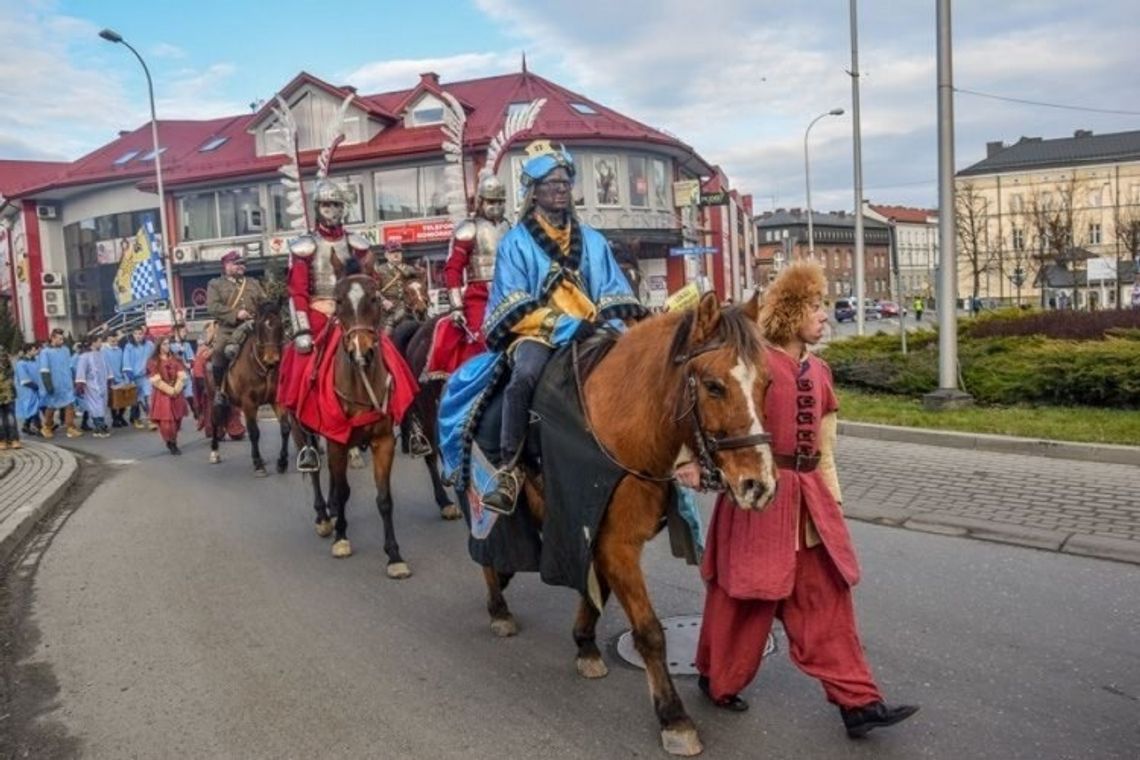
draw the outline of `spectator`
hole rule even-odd
[[[15,370],[6,348],[0,347],[0,450],[22,448],[19,435],[19,425],[17,421],[15,408],[17,395],[15,380]]]
[[[123,387],[126,383],[123,373],[123,351],[121,347],[121,336],[117,331],[113,331],[108,334],[107,339],[103,342],[102,353],[109,375],[109,384],[112,389]],[[128,423],[123,416],[125,410],[110,402],[111,427],[116,428],[127,427]],[[113,401],[114,396],[113,389],[109,396],[109,401]]]
[[[923,299],[920,297],[916,297],[913,302],[913,308],[917,322],[921,322],[923,313],[925,309],[925,305]]]
[[[155,426],[149,415],[151,388],[147,371],[147,364],[155,350],[154,344],[147,336],[143,327],[138,327],[133,330],[123,347],[123,374],[126,381],[135,385],[138,390],[137,400],[130,413],[130,419],[135,428],[141,430],[156,430]],[[147,422],[143,421],[143,415],[147,415]]]

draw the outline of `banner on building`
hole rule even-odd
[[[700,184],[699,180],[693,179],[688,180],[673,181],[674,205],[679,207],[692,205],[698,202],[700,194]]]
[[[665,305],[666,311],[680,311],[695,308],[700,301],[701,293],[697,283],[689,283],[682,288],[671,295],[666,300]]]
[[[153,217],[148,215],[134,237],[129,251],[123,253],[113,284],[116,301],[116,311],[127,311],[160,299],[169,300],[170,291],[161,259],[159,239],[155,231]]]
[[[449,241],[454,230],[454,224],[449,218],[435,221],[419,221],[388,225],[383,228],[383,242],[398,241],[405,245],[441,242],[445,243]]]

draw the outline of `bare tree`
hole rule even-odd
[[[1118,309],[1125,307],[1124,288],[1122,280],[1123,262],[1129,259],[1133,261],[1133,273],[1134,283],[1140,283],[1140,247],[1140,206],[1131,204],[1122,205],[1117,197],[1117,202],[1114,206],[1114,231],[1116,243],[1116,303]]]
[[[1009,277],[1017,292],[1017,306],[1022,306],[1022,288],[1026,282],[1031,282],[1040,270],[1041,258],[1034,254],[1034,249],[1031,244],[1033,227],[1029,212],[1019,197],[1019,202],[1015,204],[1011,199],[1008,216],[1011,224],[1011,237],[1008,258],[1012,267]]]
[[[1075,273],[1084,260],[1076,254],[1077,246],[1083,242],[1083,236],[1078,234],[1080,221],[1083,217],[1083,211],[1076,206],[1081,188],[1075,177],[1071,176],[1048,189],[1035,188],[1028,198],[1025,213],[1033,239],[1034,249],[1039,260],[1039,269],[1042,282],[1042,305],[1044,307],[1046,279],[1049,267],[1055,266]],[[1076,290],[1074,285],[1072,297],[1076,301]]]
[[[958,251],[970,265],[972,289],[972,303],[979,298],[981,277],[992,269],[996,263],[995,249],[990,245],[988,227],[988,200],[979,193],[971,182],[966,182],[955,192],[955,202],[956,210],[955,221]]]

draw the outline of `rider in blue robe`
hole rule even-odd
[[[465,484],[472,427],[509,366],[511,375],[505,389],[501,442],[503,469],[498,473],[497,487],[483,497],[483,504],[494,511],[512,512],[522,482],[517,464],[528,422],[530,404],[542,370],[556,348],[592,333],[599,323],[642,316],[644,312],[614,258],[606,238],[575,218],[571,192],[576,169],[566,149],[555,150],[545,143],[545,151],[525,161],[520,181],[526,193],[519,223],[502,237],[498,247],[492,285],[483,330],[490,351],[466,362],[450,377],[441,398],[439,436],[445,476]]]

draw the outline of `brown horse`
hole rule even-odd
[[[327,504],[321,491],[318,471],[311,473],[317,534],[324,538],[336,531],[331,553],[338,558],[351,557],[352,551],[347,535],[346,507],[351,491],[347,477],[350,451],[366,446],[370,449],[374,482],[377,490],[376,501],[384,526],[384,549],[388,556],[387,575],[394,579],[408,578],[412,572],[402,558],[395,538],[390,480],[395,451],[395,439],[391,414],[385,414],[389,376],[381,355],[380,334],[383,328],[384,310],[375,280],[350,269],[353,274],[340,278],[335,289],[336,311],[333,318],[341,330],[335,345],[325,345],[322,350],[335,352],[332,361],[332,380],[334,391],[343,412],[348,418],[373,412],[382,412],[376,422],[352,427],[348,440],[344,444],[326,438],[329,493]],[[295,442],[300,447],[311,434],[292,416],[291,425]],[[335,523],[330,519],[329,510],[334,513]]]
[[[683,450],[700,461],[706,477],[723,485],[744,509],[764,509],[771,500],[777,476],[761,417],[767,383],[763,346],[757,320],[759,305],[755,297],[742,307],[721,308],[715,294],[705,294],[696,311],[663,314],[633,326],[598,363],[583,384],[582,399],[597,440],[628,473],[617,485],[594,542],[594,564],[603,607],[612,589],[631,623],[635,647],[645,663],[652,702],[659,721],[664,749],[673,754],[690,756],[701,752],[700,740],[667,671],[664,632],[652,605],[640,563],[643,546],[661,530],[669,495],[671,471]],[[608,672],[596,642],[596,623],[602,611],[583,595],[573,630],[580,676],[599,679]],[[507,578],[484,567],[493,632],[501,636],[513,635],[518,629],[501,593]],[[540,522],[545,511],[539,474],[530,469],[526,484],[527,506]]]
[[[276,407],[276,393],[279,367],[284,339],[284,327],[279,304],[273,300],[260,304],[254,317],[253,329],[240,348],[237,356],[231,361],[223,381],[223,392],[227,402],[224,406],[212,405],[211,410],[212,429],[210,463],[220,463],[219,441],[225,436],[231,405],[235,404],[242,410],[249,437],[255,475],[264,478],[267,474],[259,447],[260,433],[257,417],[261,405],[274,405],[281,428],[281,447],[277,461],[277,473],[284,473],[288,466],[288,441],[287,428],[282,411]],[[207,403],[212,403],[214,392],[212,373],[206,372]]]

